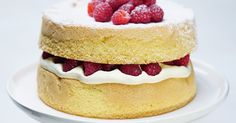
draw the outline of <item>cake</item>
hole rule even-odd
[[[196,86],[194,76],[194,70],[190,58],[190,54],[196,46],[196,34],[194,16],[192,10],[175,3],[165,0],[147,0],[107,0],[67,0],[52,7],[44,11],[42,23],[42,28],[39,46],[43,52],[38,69],[37,77],[38,87],[38,94],[41,100],[47,105],[57,110],[70,114],[87,117],[107,119],[123,119],[138,118],[158,115],[173,111],[187,105],[195,97],[196,91]],[[123,11],[122,6],[133,6],[133,8],[128,10],[125,8]],[[154,19],[154,15],[158,15],[159,18]],[[157,11],[152,11],[152,6]],[[99,15],[103,11],[104,16]]]

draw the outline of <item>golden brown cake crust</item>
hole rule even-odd
[[[133,28],[117,29],[109,28],[97,28],[82,26],[71,26],[59,24],[55,23],[44,16],[42,26],[42,32],[40,42],[40,48],[44,51],[48,52],[54,55],[72,59],[95,62],[99,63],[118,64],[146,64],[151,63],[171,61],[182,57],[191,52],[196,45],[195,28],[194,20],[187,20],[182,22],[159,25],[154,25],[149,27],[141,28]]]
[[[114,119],[137,118],[158,115],[175,110],[184,106],[192,100],[195,95],[196,91],[196,87],[194,79],[194,72],[187,78],[181,78],[169,79],[158,83],[150,84],[133,85],[111,84],[92,85],[84,84],[76,80],[60,78],[54,74],[48,71],[41,67],[39,67],[38,72],[38,92],[39,96],[44,103],[51,107],[64,112],[71,114],[87,117],[101,118],[108,119]]]

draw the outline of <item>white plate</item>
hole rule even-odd
[[[7,86],[7,90],[11,98],[19,108],[26,112],[30,116],[35,119],[41,122],[48,123],[109,123],[120,123],[122,122],[131,123],[178,123],[189,122],[197,119],[205,115],[217,107],[227,96],[229,89],[228,83],[225,78],[212,67],[211,66],[197,60],[193,60],[193,62],[196,74],[196,80],[198,89],[196,96],[192,102],[186,106],[176,111],[165,114],[158,116],[143,118],[136,119],[114,120],[88,118],[71,115],[57,111],[47,106],[41,102],[37,95],[37,90],[36,75],[37,63],[26,67],[19,71],[13,76],[11,81],[9,81]]]

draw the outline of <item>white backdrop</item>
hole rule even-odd
[[[2,123],[14,123],[18,122],[27,123],[38,123],[31,119],[21,111],[11,102],[6,93],[5,87],[7,82],[15,71],[23,66],[31,63],[37,61],[40,55],[41,51],[39,50],[37,45],[40,31],[41,21],[41,11],[59,0],[0,0],[0,73],[0,112],[1,116],[0,121]],[[192,57],[201,59],[216,67],[220,71],[224,73],[230,82],[231,88],[229,96],[226,102],[223,103],[217,110],[200,120],[193,122],[196,123],[210,123],[208,122],[221,123],[223,122],[230,123],[236,122],[235,113],[236,115],[236,41],[236,1],[234,0],[174,0],[194,9],[196,16],[198,31],[198,47]]]

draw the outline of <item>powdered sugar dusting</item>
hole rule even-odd
[[[160,26],[173,24],[177,24],[185,22],[193,21],[194,19],[194,15],[192,10],[184,7],[178,4],[171,2],[167,0],[159,0],[157,5],[161,6],[164,11],[164,19],[162,22],[156,23],[140,24],[136,24],[130,23],[126,25],[118,25],[120,26],[115,25],[111,22],[106,22],[104,23],[95,21],[94,18],[90,17],[87,12],[87,8],[88,0],[68,0],[61,3],[55,5],[45,11],[43,15],[44,19],[48,19],[57,24],[59,24],[63,26],[81,26],[97,28],[114,28],[112,29],[118,28],[116,29],[123,28],[142,28],[156,26]],[[72,5],[76,4],[76,6]]]
[[[144,5],[140,5],[134,8],[136,9],[133,10],[141,11],[145,11],[145,12],[149,11],[145,8],[148,6]]]

